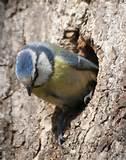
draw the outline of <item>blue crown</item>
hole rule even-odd
[[[18,56],[17,55],[16,62],[16,73],[18,77],[28,77],[32,75],[33,66],[32,57],[30,53],[30,50],[29,52],[26,48],[26,50],[22,50]]]

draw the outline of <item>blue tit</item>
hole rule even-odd
[[[53,44],[47,43],[43,43],[35,42],[26,45],[17,55],[16,60],[16,74],[17,78],[26,88],[30,97],[32,92],[37,96],[45,100],[54,104],[59,107],[64,111],[68,108],[77,107],[79,103],[81,105],[86,98],[92,93],[92,82],[96,82],[98,70],[98,66],[92,62],[81,56],[68,51]],[[61,141],[63,137],[61,124],[59,124],[59,129],[58,133],[59,135],[58,137]],[[59,121],[64,121],[61,117]]]

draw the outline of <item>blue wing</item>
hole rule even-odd
[[[64,62],[72,66],[73,67],[77,68],[75,69],[84,70],[93,70],[91,71],[95,70],[93,71],[98,71],[98,66],[96,65],[92,62],[83,57],[68,51],[61,51],[60,54],[56,55],[59,57],[64,60]]]

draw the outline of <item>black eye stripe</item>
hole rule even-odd
[[[39,75],[38,72],[38,68],[36,68],[35,73],[34,79],[32,81],[32,85],[33,87],[36,80]]]
[[[32,87],[33,87],[36,80],[39,75],[37,65],[39,57],[40,54],[36,54],[37,56],[35,66],[35,72],[34,79],[32,81]]]

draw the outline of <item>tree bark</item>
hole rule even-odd
[[[23,0],[1,0],[0,3],[0,159],[5,160],[89,160],[126,160],[126,61],[126,8],[126,4],[125,0],[91,0],[72,0],[68,1],[48,0],[31,0],[27,1]],[[54,106],[38,98],[33,95],[29,98],[24,88],[17,80],[15,74],[15,58],[17,53],[22,47],[25,44],[32,41],[47,41],[52,42],[74,51],[76,50],[76,45],[79,35],[83,35],[87,39],[93,40],[95,50],[99,59],[99,72],[97,80],[97,84],[93,98],[83,112],[71,121],[71,125],[65,132],[65,137],[66,139],[62,147],[57,145],[53,137],[51,120],[54,110]]]

